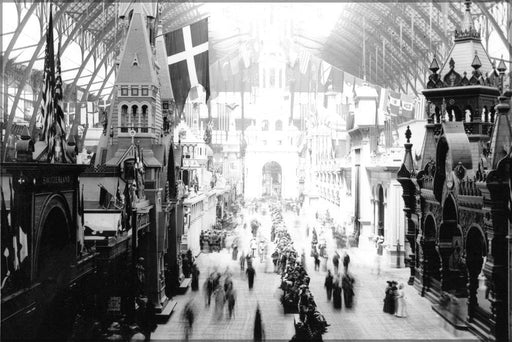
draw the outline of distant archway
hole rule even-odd
[[[282,169],[279,163],[272,161],[265,164],[262,169],[262,196],[271,196],[279,198],[281,197],[282,189]]]

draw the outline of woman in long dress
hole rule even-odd
[[[405,317],[408,315],[407,314],[404,291],[404,284],[400,283],[396,292],[396,309],[395,316],[398,317]]]
[[[395,283],[394,281],[387,281],[388,285],[385,291],[385,296],[383,310],[385,313],[394,314],[395,312],[395,301],[394,297],[395,295],[394,293],[396,288]]]
[[[345,303],[345,307],[347,308],[351,308],[352,306],[354,293],[353,288],[354,278],[353,278],[347,273],[346,272],[343,276],[342,281],[342,285],[343,295]]]

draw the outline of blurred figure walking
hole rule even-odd
[[[325,287],[327,295],[327,300],[330,301],[331,299],[332,294],[333,290],[333,277],[330,270],[328,270],[328,273],[325,279],[324,287]]]
[[[258,303],[258,305],[256,311],[254,328],[254,332],[253,337],[254,337],[254,341],[264,341],[265,339],[265,334],[263,325],[262,321],[260,308]]]
[[[251,264],[247,269],[246,272],[248,279],[248,281],[249,289],[252,290],[254,282],[255,273],[256,273]]]
[[[235,289],[231,286],[226,293],[226,299],[228,303],[228,314],[230,319],[233,317],[235,304],[236,298],[236,293]]]
[[[245,270],[245,264],[246,258],[243,252],[240,257],[240,270],[242,274]]]
[[[192,299],[188,301],[183,310],[183,318],[186,322],[185,329],[185,339],[187,342],[192,334],[193,326],[195,315],[195,311],[193,301],[193,299]]]
[[[314,265],[315,265],[314,267],[315,271],[319,271],[320,267],[320,260],[318,252],[315,250],[313,257],[314,257]]]
[[[339,265],[339,261],[340,257],[337,251],[336,251],[332,259],[335,274],[339,273],[338,272]]]
[[[215,300],[215,315],[218,320],[222,319],[223,314],[224,310],[224,306],[226,298],[225,294],[224,287],[219,284],[216,288],[214,292]]]
[[[347,252],[344,252],[343,263],[345,275],[346,274],[348,273],[348,268],[350,261],[350,257]]]
[[[342,304],[342,300],[341,293],[342,295],[342,290],[339,278],[339,276],[334,277],[333,288],[333,307],[336,309],[341,309]]]
[[[209,307],[211,302],[211,298],[213,291],[213,273],[211,273],[209,277],[205,280],[204,286],[205,300],[205,306]]]
[[[199,276],[200,272],[196,264],[194,263],[192,266],[192,274],[191,287],[192,291],[197,291],[199,287]]]

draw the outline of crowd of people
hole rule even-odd
[[[259,229],[262,224],[255,219],[248,221],[243,228],[230,234],[219,230],[208,230],[201,233],[201,250],[219,251],[228,247],[232,260],[239,260],[241,278],[246,280],[250,291],[253,290],[256,271],[253,262],[259,256],[261,264],[265,259],[265,272],[272,269],[270,259],[273,263],[273,272],[280,275],[281,279],[279,287],[282,291],[281,300],[285,313],[295,313],[295,334],[291,341],[321,341],[329,326],[324,317],[318,310],[314,297],[310,289],[310,277],[307,272],[305,251],[298,252],[296,246],[284,220],[283,213],[285,206],[278,202],[269,205],[268,210],[271,219],[270,244]],[[327,272],[324,283],[328,301],[337,309],[354,307],[354,290],[355,278],[349,270],[350,256],[347,252],[336,248],[333,254],[327,253],[326,233],[330,233],[330,226],[316,226],[312,229],[311,244],[311,255],[315,261],[315,273],[320,270],[320,258],[325,259],[321,272]],[[204,282],[205,307],[213,307],[213,316],[215,320],[230,319],[235,316],[236,292],[233,285],[232,275],[228,267],[222,274],[216,267],[213,272],[206,272],[207,278]],[[403,285],[391,280],[385,292],[384,312],[401,317],[407,317]],[[183,310],[183,319],[187,322],[185,334],[187,339],[191,336],[195,313],[194,305],[190,301]],[[264,333],[261,312],[258,306],[255,318],[254,333],[254,340],[264,340]],[[197,291],[197,281],[199,273],[192,256],[187,254],[184,258],[185,261],[192,260],[186,268],[196,282],[192,289]],[[266,257],[268,247],[274,248],[270,258]],[[266,221],[262,220],[265,229]],[[249,237],[244,237],[245,232]],[[307,228],[309,237],[309,225]]]
[[[200,247],[202,252],[220,252],[220,250],[226,247],[226,241],[227,231],[224,229],[209,229],[201,231],[199,239],[200,239]]]
[[[326,291],[327,301],[332,301],[334,309],[341,309],[343,305],[347,308],[352,308],[354,300],[354,289],[355,279],[349,271],[350,257],[346,250],[341,257],[336,248],[331,258],[332,264],[332,271],[328,264],[328,258],[326,245],[323,239],[319,239],[319,235],[322,236],[327,228],[326,222],[329,223],[317,213],[316,217],[319,224],[320,235],[317,233],[317,229],[313,229],[313,233],[311,239],[311,255],[314,259],[315,271],[319,271],[320,267],[320,257],[325,258],[325,269],[327,273],[324,283],[324,287]],[[340,268],[340,262],[344,268]],[[327,213],[325,216],[328,217]]]
[[[321,337],[327,330],[328,325],[323,315],[317,310],[317,306],[313,296],[309,288],[310,279],[306,271],[305,258],[304,252],[299,256],[294,246],[290,235],[283,221],[282,210],[279,205],[271,206],[272,234],[272,239],[276,246],[276,248],[272,256],[275,271],[281,274],[281,283],[280,287],[283,291],[281,299],[285,312],[299,313],[299,319],[295,323],[295,327],[296,333],[292,340],[305,340],[309,341],[322,339]]]

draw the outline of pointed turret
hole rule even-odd
[[[172,90],[170,80],[169,70],[167,62],[167,55],[164,38],[162,30],[162,25],[163,24],[159,23],[157,31],[156,45],[156,49],[157,61],[159,68],[159,73],[158,77],[160,82],[160,90],[162,102],[169,101],[173,98]]]
[[[117,84],[137,84],[158,85],[154,64],[154,59],[151,47],[150,39],[142,4],[135,2],[132,6],[131,19],[129,25],[128,31],[120,59],[119,71],[116,81]]]
[[[472,72],[471,68],[476,55],[479,63],[480,63],[480,72],[484,75],[493,72],[492,63],[486,51],[481,42],[480,33],[475,27],[471,15],[471,1],[466,0],[465,5],[466,7],[463,19],[460,25],[460,29],[455,30],[454,39],[454,44],[447,57],[444,64],[440,69],[439,73],[443,79],[450,71],[449,61],[453,59],[455,63],[455,67],[453,70],[460,75],[461,75],[465,72],[470,75]]]

